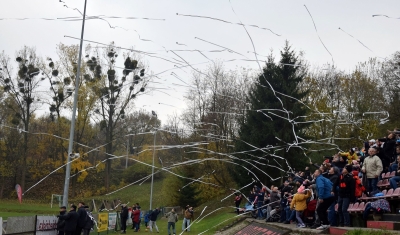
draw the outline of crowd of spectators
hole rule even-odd
[[[365,142],[361,148],[354,147],[345,152],[340,151],[332,156],[324,156],[322,164],[316,164],[310,161],[308,166],[302,171],[292,171],[282,185],[278,186],[255,185],[248,196],[248,203],[257,209],[256,217],[268,221],[276,219],[281,223],[297,223],[297,227],[306,227],[306,224],[315,229],[323,230],[332,226],[351,226],[350,216],[348,211],[349,205],[359,200],[362,196],[373,197],[381,193],[378,187],[378,183],[382,178],[382,173],[391,173],[390,186],[393,190],[397,188],[400,181],[400,130],[396,129],[392,131],[388,131],[388,135],[384,138],[374,139]],[[364,215],[366,221],[370,210],[374,203],[368,203]],[[235,197],[236,206],[240,205],[241,195]]]

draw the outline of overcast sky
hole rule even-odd
[[[250,26],[246,27],[254,44],[257,54],[266,55],[272,50],[277,53],[283,46],[285,40],[289,40],[295,50],[305,52],[305,58],[314,66],[332,63],[331,57],[319,40],[312,21],[304,5],[306,5],[313,17],[320,37],[332,55],[336,66],[341,69],[348,71],[352,70],[358,62],[366,61],[371,57],[388,57],[400,48],[400,19],[392,19],[384,17],[372,17],[372,15],[381,14],[397,18],[400,17],[400,1],[304,1],[294,0],[290,1],[216,0],[107,0],[88,0],[87,16],[105,15],[110,16],[147,18],[164,20],[128,19],[107,19],[112,26],[117,26],[122,28],[110,28],[107,22],[100,20],[87,20],[84,39],[105,43],[113,41],[119,46],[154,53],[167,59],[178,58],[169,50],[195,49],[207,51],[220,50],[224,47],[243,55],[227,52],[203,52],[211,60],[256,59],[249,51],[253,51],[251,40],[242,26],[209,19],[180,16],[176,14],[205,16],[216,18],[235,23],[240,21],[247,25],[256,25],[262,28],[269,28],[280,37],[269,31]],[[78,40],[71,39],[63,36],[80,37],[81,21],[48,21],[37,19],[42,18],[80,17],[80,13],[72,9],[77,8],[83,13],[84,0],[66,0],[62,3],[57,0],[0,0],[0,45],[0,49],[11,56],[24,45],[35,46],[39,55],[56,58],[55,51],[57,43],[78,44]],[[138,98],[135,106],[157,111],[160,120],[166,120],[167,116],[175,111],[179,113],[186,106],[183,98],[186,88],[172,85],[172,83],[184,84],[167,72],[160,75],[156,81],[164,84],[154,84],[150,86],[161,88],[170,95],[155,91]],[[193,67],[205,69],[209,60],[196,52],[174,52],[191,64],[204,63]],[[145,57],[152,72],[158,73],[170,68],[174,68],[174,64],[164,60]],[[257,63],[237,60],[224,65],[228,69],[240,66],[258,69]],[[173,71],[183,79],[190,81],[190,69]],[[153,42],[139,40],[138,34],[143,38]],[[340,27],[355,38],[338,29]],[[21,21],[13,18],[30,18]],[[359,43],[357,39],[366,45],[370,50]],[[213,45],[202,40],[219,45]]]

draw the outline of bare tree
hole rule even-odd
[[[8,106],[14,112],[15,116],[13,124],[18,126],[21,121],[24,137],[23,152],[20,157],[21,174],[20,178],[21,186],[24,190],[25,186],[27,167],[29,132],[29,125],[33,114],[38,107],[40,99],[38,91],[42,80],[38,76],[40,73],[39,67],[41,62],[36,53],[35,49],[27,46],[16,52],[16,61],[18,64],[18,70],[16,74],[13,72],[13,68],[9,57],[3,52],[0,55],[0,66],[2,70],[0,77],[0,83],[9,98],[10,97],[17,106]]]

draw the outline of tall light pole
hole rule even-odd
[[[153,209],[152,206],[153,187],[154,177],[154,170],[155,166],[154,168],[155,162],[155,150],[156,138],[157,130],[156,128],[154,135],[153,151],[152,168],[151,186],[150,199],[150,206],[149,210],[151,210]],[[157,114],[153,111],[152,110],[152,115],[156,117],[157,119]]]
[[[87,0],[85,0],[84,6],[83,19],[81,33],[80,47],[78,61],[77,76],[76,74],[75,89],[73,107],[71,120],[70,133],[68,152],[66,170],[65,182],[64,186],[63,199],[63,206],[68,206],[68,200],[69,182],[70,178],[71,162],[70,164],[71,159],[71,155],[75,155],[72,152],[73,148],[74,134],[75,124],[75,120],[77,105],[79,83],[81,64],[81,60],[83,43],[83,39],[85,22],[86,10]]]
[[[130,147],[129,149],[130,145],[129,147],[130,140],[130,136],[128,135],[127,134],[128,139],[127,137],[127,153],[125,165],[125,169],[127,169],[128,165],[129,153]],[[128,128],[128,132],[132,131],[131,130],[131,128]]]

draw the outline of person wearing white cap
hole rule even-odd
[[[376,155],[377,153],[377,149],[375,148],[369,148],[368,152],[369,156],[364,159],[364,162],[362,167],[362,171],[365,175],[362,177],[366,177],[368,182],[368,192],[370,193],[377,190],[377,186],[378,178],[381,173],[383,169],[382,162],[380,158]]]

